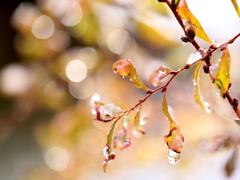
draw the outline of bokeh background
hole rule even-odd
[[[176,70],[184,66],[190,53],[194,52],[194,48],[188,44],[183,45],[179,39],[182,30],[166,6],[153,0],[34,0],[30,1],[11,0],[1,2],[0,9],[0,160],[0,180],[143,180],[147,179],[156,180],[170,180],[174,179],[197,180],[216,179],[221,180],[228,179],[236,180],[240,178],[240,159],[235,158],[235,170],[230,178],[226,174],[225,167],[234,150],[232,140],[239,138],[239,127],[234,123],[235,114],[227,102],[216,97],[216,89],[211,83],[209,77],[201,73],[201,86],[204,97],[212,105],[212,112],[208,114],[193,102],[193,86],[192,82],[194,67],[181,73],[169,86],[168,101],[175,111],[185,140],[181,161],[175,165],[170,164],[167,159],[167,149],[162,136],[168,133],[168,123],[161,110],[162,93],[155,93],[143,106],[143,111],[148,117],[148,121],[145,127],[146,135],[137,138],[132,135],[129,127],[129,134],[133,145],[121,152],[116,150],[116,160],[109,164],[108,173],[103,173],[102,168],[103,157],[102,152],[111,123],[103,123],[93,120],[91,102],[93,97],[100,97],[101,101],[108,103],[113,103],[123,109],[127,109],[146,96],[143,90],[137,89],[132,85],[128,78],[123,79],[112,72],[111,64],[120,59],[131,59],[137,69],[140,77],[148,87],[153,88],[148,81],[150,74],[161,65],[165,65],[170,68]],[[226,0],[205,0],[199,1],[187,0],[189,7],[198,19],[211,39],[218,41],[226,41],[240,32],[240,21],[230,1]],[[240,48],[240,39],[229,47],[232,59],[231,74],[232,84],[231,93],[235,97],[240,98],[239,86]],[[216,52],[213,57],[212,62],[216,62],[222,53]],[[224,141],[230,144],[215,150],[217,145]],[[197,38],[202,47],[207,47],[210,45]]]

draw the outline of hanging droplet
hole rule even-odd
[[[234,120],[236,124],[240,126],[240,118],[235,118]]]
[[[122,76],[122,78],[125,78],[125,76]]]
[[[204,103],[203,101],[203,104],[205,108],[206,113],[211,113],[212,110],[210,104],[209,103],[205,101]]]
[[[122,123],[123,121],[123,125],[126,129],[130,121],[131,116],[129,115],[128,115],[123,117],[123,120]]]
[[[181,154],[176,152],[171,149],[169,149],[168,152],[168,161],[172,164],[177,164],[180,160]]]
[[[132,82],[133,81],[130,77],[130,81]]]
[[[217,90],[216,93],[216,94],[219,99],[223,98],[221,96],[221,94],[220,90]]]
[[[196,80],[194,78],[193,80],[193,85],[196,86],[197,84]]]
[[[108,158],[110,154],[110,150],[109,146],[106,145],[103,149],[103,155],[107,158]]]

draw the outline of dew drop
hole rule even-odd
[[[130,81],[134,81],[131,79],[130,77]]]
[[[130,117],[131,119],[130,115],[126,115],[128,116],[124,116],[123,119],[123,125],[126,129],[130,121]]]
[[[212,110],[209,103],[205,101],[204,103],[203,101],[203,104],[205,108],[206,113],[211,113]]]
[[[221,94],[220,90],[217,90],[216,92],[217,98],[221,99]]]
[[[196,86],[197,84],[198,83],[194,80],[196,79],[193,79],[193,85]]]
[[[125,76],[122,76],[122,78],[125,78]]]
[[[234,120],[236,124],[240,126],[240,118],[235,118]]]
[[[180,157],[181,157],[180,153],[178,153],[174,151],[171,149],[169,149],[168,152],[168,161],[172,164],[176,164],[180,161]]]
[[[141,112],[140,119],[140,123],[139,121],[140,125],[145,125],[147,123],[147,119],[146,114],[142,113]]]
[[[110,150],[109,146],[105,146],[103,149],[103,155],[107,158],[108,158],[110,154]]]

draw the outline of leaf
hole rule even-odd
[[[143,125],[145,125],[146,121],[146,116],[141,110],[141,106],[138,106],[137,112],[135,118],[135,127],[137,131],[143,134],[145,134],[144,130]]]
[[[238,5],[237,0],[231,0],[234,7],[239,17],[240,17],[240,9]]]
[[[187,4],[185,0],[181,0],[177,7],[177,11],[179,15],[180,15],[182,19],[186,20],[192,25],[193,25],[194,28],[195,26],[195,32],[196,36],[197,36],[205,41],[209,43],[212,43],[208,36],[207,35],[199,22],[191,12],[189,9]]]
[[[177,123],[176,118],[175,118],[173,113],[174,113],[173,109],[169,106],[167,105],[166,96],[166,91],[165,91],[163,99],[162,108],[164,113],[167,117],[170,122],[170,129],[169,134],[164,136],[164,140],[167,145],[169,148],[170,149],[175,152],[180,153],[183,146],[184,139],[180,132],[180,128],[178,124]]]
[[[159,85],[161,82],[161,80],[168,76],[172,70],[164,66],[160,66],[157,70],[153,71],[153,72],[150,77],[149,80],[152,85],[155,86]]]
[[[114,130],[116,126],[116,124],[118,121],[117,119],[112,125],[110,131],[108,133],[107,139],[107,143],[103,150],[103,154],[106,158],[103,163],[103,169],[105,173],[107,168],[108,163],[109,163],[113,160],[114,160],[116,156],[114,152],[112,152],[112,143]]]
[[[100,106],[96,109],[96,120],[102,121],[104,122],[108,122],[120,116],[124,113],[124,111],[118,107],[117,107],[112,104],[101,104],[100,102]],[[98,101],[97,103],[99,103]]]
[[[209,113],[211,112],[211,109],[209,103],[205,101],[204,100],[201,94],[199,83],[199,78],[200,80],[199,76],[200,72],[200,66],[201,68],[204,61],[203,61],[199,63],[198,64],[194,72],[194,76],[193,83],[195,87],[194,92],[195,96],[194,97],[195,102],[205,109],[206,112]]]
[[[223,53],[219,63],[219,66],[217,74],[214,82],[216,85],[218,89],[221,96],[224,96],[228,91],[230,83],[230,73],[229,75],[230,69],[230,55],[228,50],[227,48],[223,50]]]
[[[145,90],[149,90],[143,83],[138,76],[138,75],[134,66],[130,60],[128,59],[124,60],[120,60],[114,63],[113,68],[114,73],[117,73],[122,76],[128,76],[133,83],[135,87],[140,88]]]

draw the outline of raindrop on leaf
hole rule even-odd
[[[123,120],[122,123],[123,121],[123,125],[126,129],[130,121],[131,116],[129,115],[128,115],[123,117]]]
[[[240,118],[235,118],[234,120],[236,124],[240,126]]]

